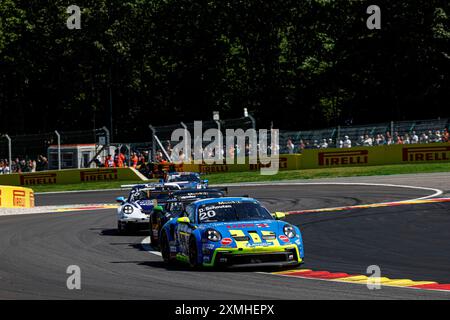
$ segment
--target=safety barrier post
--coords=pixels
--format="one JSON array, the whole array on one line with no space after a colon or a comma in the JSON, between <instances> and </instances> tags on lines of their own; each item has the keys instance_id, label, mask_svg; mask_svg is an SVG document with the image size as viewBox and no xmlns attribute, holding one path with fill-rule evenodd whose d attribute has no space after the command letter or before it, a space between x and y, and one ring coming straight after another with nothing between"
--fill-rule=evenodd
<instances>
[{"instance_id":1,"label":"safety barrier post","mask_svg":"<svg viewBox=\"0 0 450 320\"><path fill-rule=\"evenodd\" d=\"M220 116L219 111L213 111L213 120L216 122L218 131L218 135L219 144L218 142L219 158L217 159L221 160L223 159L222 150L223 146L222 145L222 140L221 129Z\"/></svg>"},{"instance_id":2,"label":"safety barrier post","mask_svg":"<svg viewBox=\"0 0 450 320\"><path fill-rule=\"evenodd\" d=\"M256 121L254 117L249 113L247 108L244 108L244 117L249 118L251 120L252 124L252 128L256 130Z\"/></svg>"},{"instance_id":3,"label":"safety barrier post","mask_svg":"<svg viewBox=\"0 0 450 320\"><path fill-rule=\"evenodd\" d=\"M54 131L57 137L58 154L58 170L61 170L61 138L59 132L56 130Z\"/></svg>"},{"instance_id":4,"label":"safety barrier post","mask_svg":"<svg viewBox=\"0 0 450 320\"><path fill-rule=\"evenodd\" d=\"M192 146L189 146L189 148L187 148L188 141L187 136L188 129L186 124L185 123L181 121L180 123L184 129L184 146L185 160L189 159L191 156L188 152Z\"/></svg>"},{"instance_id":5,"label":"safety barrier post","mask_svg":"<svg viewBox=\"0 0 450 320\"><path fill-rule=\"evenodd\" d=\"M12 173L12 142L10 136L7 134L4 135L4 136L8 141L8 149L9 165L9 172Z\"/></svg>"},{"instance_id":6,"label":"safety barrier post","mask_svg":"<svg viewBox=\"0 0 450 320\"><path fill-rule=\"evenodd\" d=\"M152 162L156 162L156 138L155 140L156 133L156 129L151 125L149 125L150 130L151 128L152 134L152 155L151 153Z\"/></svg>"},{"instance_id":7,"label":"safety barrier post","mask_svg":"<svg viewBox=\"0 0 450 320\"><path fill-rule=\"evenodd\" d=\"M339 124L337 128L336 144L336 148L339 148L340 147L339 140L340 142L341 132L341 127Z\"/></svg>"}]
</instances>

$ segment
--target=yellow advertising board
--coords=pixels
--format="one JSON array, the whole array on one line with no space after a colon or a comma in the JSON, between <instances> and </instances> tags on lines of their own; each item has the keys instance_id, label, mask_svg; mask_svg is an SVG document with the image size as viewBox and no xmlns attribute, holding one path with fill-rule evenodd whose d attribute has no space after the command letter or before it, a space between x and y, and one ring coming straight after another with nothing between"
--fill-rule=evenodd
<instances>
[{"instance_id":1,"label":"yellow advertising board","mask_svg":"<svg viewBox=\"0 0 450 320\"><path fill-rule=\"evenodd\" d=\"M208 174L216 173L237 172L259 171L263 168L269 168L271 164L264 164L260 162L253 164L249 163L247 158L245 164L204 164L206 163L201 164L185 163L177 165L173 168L177 171L196 172ZM299 168L300 159L302 155L298 154L284 154L279 156L279 170L294 170ZM268 157L267 161L262 161L265 163L271 160Z\"/></svg>"},{"instance_id":2,"label":"yellow advertising board","mask_svg":"<svg viewBox=\"0 0 450 320\"><path fill-rule=\"evenodd\" d=\"M39 185L66 184L95 182L106 181L132 181L147 180L143 175L133 168L93 168L91 169L75 169L44 171L40 172L16 174L0 175L0 185L6 185L32 187Z\"/></svg>"},{"instance_id":3,"label":"yellow advertising board","mask_svg":"<svg viewBox=\"0 0 450 320\"><path fill-rule=\"evenodd\" d=\"M393 164L424 163L446 162L450 161L450 143L435 143L433 144L393 145L387 146L361 147L357 147L346 149L340 149L336 148L330 149L312 149L304 150L299 169L323 168L378 165Z\"/></svg>"},{"instance_id":4,"label":"yellow advertising board","mask_svg":"<svg viewBox=\"0 0 450 320\"><path fill-rule=\"evenodd\" d=\"M35 203L34 198L34 193L32 189L28 188L8 186L0 186L0 208L30 208L34 207Z\"/></svg>"}]
</instances>

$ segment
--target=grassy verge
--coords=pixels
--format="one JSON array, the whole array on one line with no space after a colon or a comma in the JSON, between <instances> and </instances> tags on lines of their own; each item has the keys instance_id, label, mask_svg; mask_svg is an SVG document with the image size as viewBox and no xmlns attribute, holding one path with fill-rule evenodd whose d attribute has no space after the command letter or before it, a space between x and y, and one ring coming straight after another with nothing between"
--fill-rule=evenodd
<instances>
[{"instance_id":1,"label":"grassy verge","mask_svg":"<svg viewBox=\"0 0 450 320\"><path fill-rule=\"evenodd\" d=\"M368 176L419 173L444 172L450 172L450 163L436 163L432 164L419 164L391 165L360 167L330 168L301 170L281 171L277 175L266 176L262 175L258 172L234 172L205 175L204 178L209 180L210 184L246 182L271 181L302 179L331 178L336 177ZM118 188L124 184L142 183L142 181L121 181L119 182L93 182L76 184L58 185L51 185L37 186L33 188L35 192L68 191L81 190L109 189Z\"/></svg>"}]
</instances>

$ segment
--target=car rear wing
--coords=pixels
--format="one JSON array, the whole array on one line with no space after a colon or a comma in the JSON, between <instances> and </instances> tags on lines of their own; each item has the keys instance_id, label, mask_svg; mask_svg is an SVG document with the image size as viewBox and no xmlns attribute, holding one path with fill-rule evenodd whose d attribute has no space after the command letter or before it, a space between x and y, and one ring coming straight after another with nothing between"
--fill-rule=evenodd
<instances>
[{"instance_id":1,"label":"car rear wing","mask_svg":"<svg viewBox=\"0 0 450 320\"><path fill-rule=\"evenodd\" d=\"M171 183L150 183L148 184L137 184L121 185L121 188L124 189L143 188L151 189L156 190L160 189L161 190L179 190L182 188L181 187L175 184Z\"/></svg>"},{"instance_id":2,"label":"car rear wing","mask_svg":"<svg viewBox=\"0 0 450 320\"><path fill-rule=\"evenodd\" d=\"M209 187L205 189L202 190L207 190L218 191L225 192L223 193L228 194L228 187Z\"/></svg>"},{"instance_id":3,"label":"car rear wing","mask_svg":"<svg viewBox=\"0 0 450 320\"><path fill-rule=\"evenodd\" d=\"M146 184L133 184L121 185L120 188L127 189L138 187L146 188L155 187L158 185L162 185L161 184L153 183L150 183Z\"/></svg>"}]
</instances>

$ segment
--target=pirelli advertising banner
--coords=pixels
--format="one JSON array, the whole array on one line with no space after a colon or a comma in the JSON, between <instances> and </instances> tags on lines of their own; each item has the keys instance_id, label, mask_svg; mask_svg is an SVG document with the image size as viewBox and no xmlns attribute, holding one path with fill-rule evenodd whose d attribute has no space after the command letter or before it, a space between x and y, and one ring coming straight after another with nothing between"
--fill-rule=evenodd
<instances>
[{"instance_id":1,"label":"pirelli advertising banner","mask_svg":"<svg viewBox=\"0 0 450 320\"><path fill-rule=\"evenodd\" d=\"M19 187L11 186L0 186L0 208L30 208L34 207L35 203L34 198L34 193L32 189L28 188Z\"/></svg>"},{"instance_id":2,"label":"pirelli advertising banner","mask_svg":"<svg viewBox=\"0 0 450 320\"><path fill-rule=\"evenodd\" d=\"M135 181L146 180L145 177L133 168L95 168L93 169L71 169L56 171L47 171L31 173L0 175L0 185L6 185L30 187L41 185L64 184L97 182L104 181Z\"/></svg>"},{"instance_id":3,"label":"pirelli advertising banner","mask_svg":"<svg viewBox=\"0 0 450 320\"><path fill-rule=\"evenodd\" d=\"M362 166L392 164L425 163L446 162L450 162L450 143L436 143L434 144L395 145L386 146L364 147L358 147L346 149L313 149L304 150L300 165L300 169L322 168L327 168L349 166Z\"/></svg>"}]
</instances>

